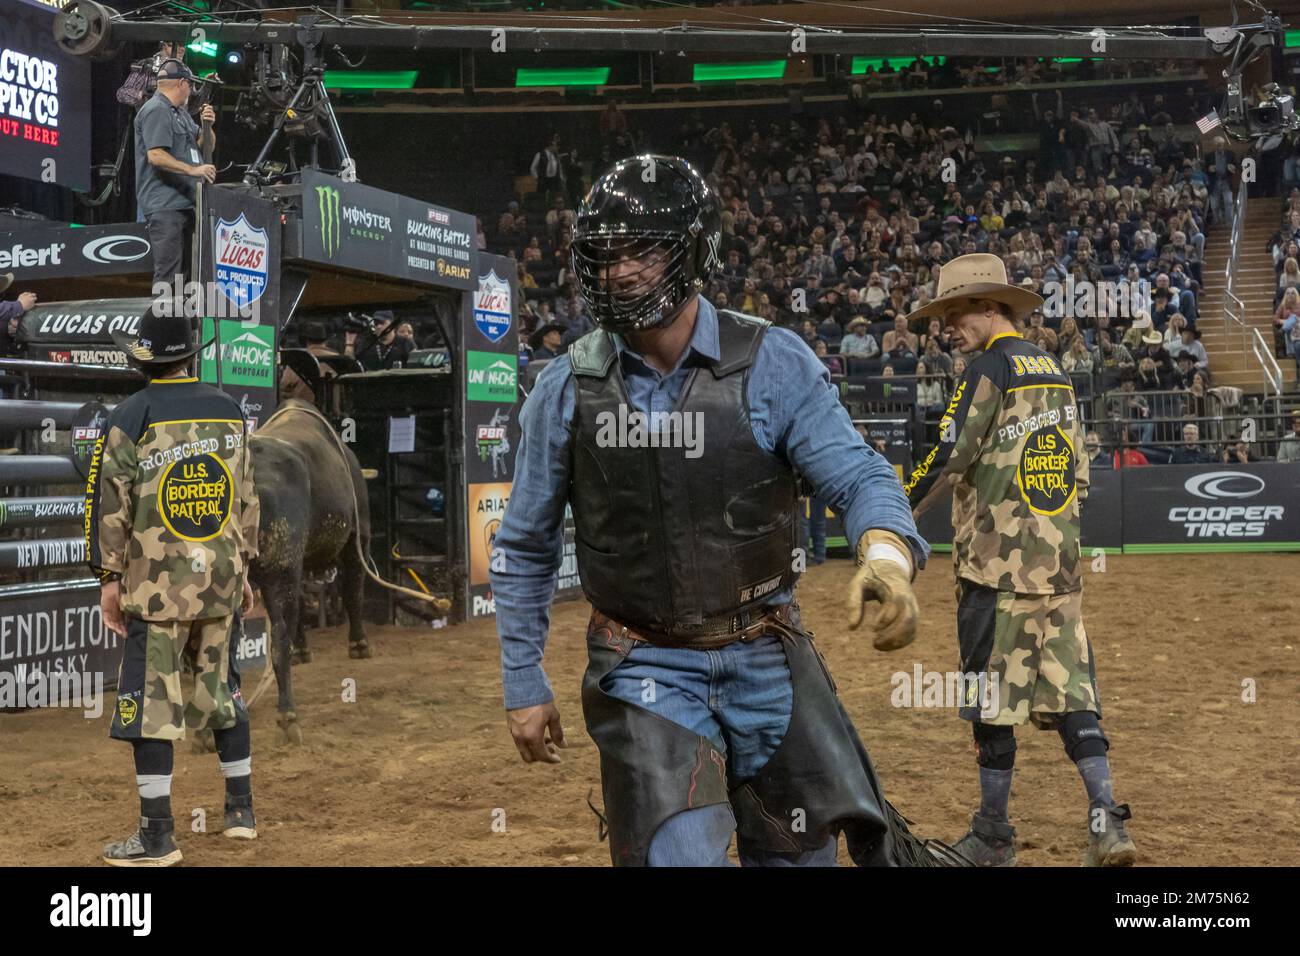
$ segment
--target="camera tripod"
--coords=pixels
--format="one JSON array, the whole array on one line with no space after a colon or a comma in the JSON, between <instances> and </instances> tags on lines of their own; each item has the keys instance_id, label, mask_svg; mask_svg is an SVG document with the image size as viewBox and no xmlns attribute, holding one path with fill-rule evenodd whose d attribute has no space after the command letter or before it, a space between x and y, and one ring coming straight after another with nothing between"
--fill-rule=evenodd
<instances>
[{"instance_id":1,"label":"camera tripod","mask_svg":"<svg viewBox=\"0 0 1300 956\"><path fill-rule=\"evenodd\" d=\"M339 177L346 182L356 182L356 163L350 156L323 80L324 70L319 51L320 31L315 25L316 17L303 17L299 22L298 39L303 49L303 74L289 102L277 113L269 136L255 160L248 168L243 178L247 185L256 186L267 174L268 157L288 123L301 124L302 131L311 137L311 160L308 167L319 169L319 149L321 137L329 141L340 159ZM311 128L323 119L318 128Z\"/></svg>"}]
</instances>

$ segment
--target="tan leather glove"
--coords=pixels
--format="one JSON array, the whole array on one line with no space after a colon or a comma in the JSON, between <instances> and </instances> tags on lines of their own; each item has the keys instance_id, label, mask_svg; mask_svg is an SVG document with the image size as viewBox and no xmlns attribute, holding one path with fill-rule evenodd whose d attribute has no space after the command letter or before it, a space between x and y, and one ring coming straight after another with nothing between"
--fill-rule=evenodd
<instances>
[{"instance_id":1,"label":"tan leather glove","mask_svg":"<svg viewBox=\"0 0 1300 956\"><path fill-rule=\"evenodd\" d=\"M858 570L850 583L847 598L847 623L850 630L856 629L863 623L866 601L878 601L881 606L867 626L873 633L873 647L887 652L905 647L915 639L918 614L918 608L911 584L911 550L903 540L891 532L880 529L871 529L864 533L857 545ZM896 561L878 557L868 562L867 553L872 544L890 544L909 562L906 570Z\"/></svg>"}]
</instances>

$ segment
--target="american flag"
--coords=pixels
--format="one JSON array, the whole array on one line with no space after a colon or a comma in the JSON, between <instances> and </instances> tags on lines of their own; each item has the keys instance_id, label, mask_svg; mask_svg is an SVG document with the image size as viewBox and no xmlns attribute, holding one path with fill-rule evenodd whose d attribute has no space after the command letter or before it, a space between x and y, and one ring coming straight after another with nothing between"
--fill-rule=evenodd
<instances>
[{"instance_id":1,"label":"american flag","mask_svg":"<svg viewBox=\"0 0 1300 956\"><path fill-rule=\"evenodd\" d=\"M1212 110L1207 115L1197 120L1196 124L1202 136L1208 135L1222 124L1216 110Z\"/></svg>"}]
</instances>

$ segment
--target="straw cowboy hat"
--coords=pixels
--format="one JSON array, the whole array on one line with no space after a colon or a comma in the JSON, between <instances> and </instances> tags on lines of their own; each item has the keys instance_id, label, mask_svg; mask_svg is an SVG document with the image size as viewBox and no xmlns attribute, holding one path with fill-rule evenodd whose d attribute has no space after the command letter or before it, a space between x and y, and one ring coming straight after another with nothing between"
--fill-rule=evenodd
<instances>
[{"instance_id":1,"label":"straw cowboy hat","mask_svg":"<svg viewBox=\"0 0 1300 956\"><path fill-rule=\"evenodd\" d=\"M0 274L0 292L5 291L12 283L14 279L13 273Z\"/></svg>"},{"instance_id":2,"label":"straw cowboy hat","mask_svg":"<svg viewBox=\"0 0 1300 956\"><path fill-rule=\"evenodd\" d=\"M1013 319L1023 319L1036 307L1043 304L1042 296L1008 282L1005 266L1000 257L985 253L973 253L957 257L942 265L934 299L908 315L909 322L939 317L955 302L988 299L1007 306L1011 311Z\"/></svg>"}]
</instances>

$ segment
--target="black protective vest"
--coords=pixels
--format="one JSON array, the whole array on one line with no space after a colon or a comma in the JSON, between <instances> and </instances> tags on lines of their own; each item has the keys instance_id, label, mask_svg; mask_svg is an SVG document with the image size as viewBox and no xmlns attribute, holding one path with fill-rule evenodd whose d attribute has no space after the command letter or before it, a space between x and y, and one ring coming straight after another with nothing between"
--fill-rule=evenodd
<instances>
[{"instance_id":1,"label":"black protective vest","mask_svg":"<svg viewBox=\"0 0 1300 956\"><path fill-rule=\"evenodd\" d=\"M569 350L576 384L570 496L576 529L576 554L584 593L594 606L624 624L675 637L718 633L732 628L779 590L792 585L795 536L796 479L790 466L755 443L749 416L746 387L751 366L769 323L754 317L719 310L720 360L691 367L673 411L701 414L700 457L689 458L684 447L629 447L597 441L601 426L635 411L628 399L614 341L601 329L580 338Z\"/></svg>"}]
</instances>

